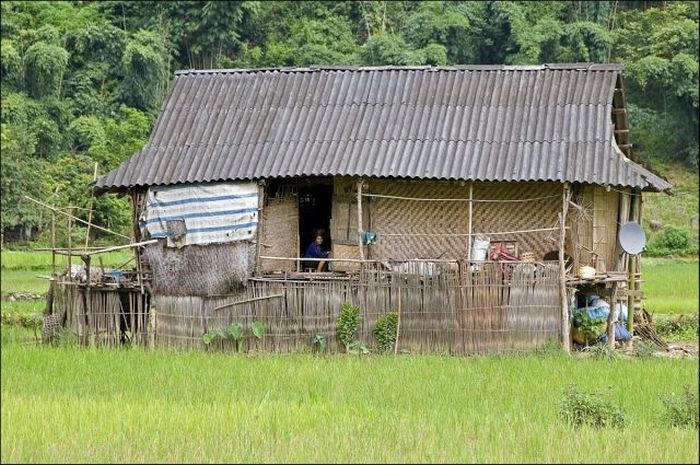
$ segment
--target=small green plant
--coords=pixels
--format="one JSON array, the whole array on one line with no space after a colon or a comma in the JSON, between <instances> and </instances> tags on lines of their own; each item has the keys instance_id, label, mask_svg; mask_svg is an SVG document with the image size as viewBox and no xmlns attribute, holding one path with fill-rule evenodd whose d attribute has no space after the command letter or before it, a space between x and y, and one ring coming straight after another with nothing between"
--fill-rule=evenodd
<instances>
[{"instance_id":1,"label":"small green plant","mask_svg":"<svg viewBox=\"0 0 700 465\"><path fill-rule=\"evenodd\" d=\"M348 303L344 303L342 306L341 313L338 319L336 327L338 337L345 347L348 353L350 350L350 346L355 338L355 334L360 323L361 319L358 307Z\"/></svg>"},{"instance_id":2,"label":"small green plant","mask_svg":"<svg viewBox=\"0 0 700 465\"><path fill-rule=\"evenodd\" d=\"M218 339L224 340L227 336L225 330L214 330L208 331L203 335L203 342L208 346L213 342Z\"/></svg>"},{"instance_id":3,"label":"small green plant","mask_svg":"<svg viewBox=\"0 0 700 465\"><path fill-rule=\"evenodd\" d=\"M214 330L206 332L203 336L203 342L208 346L214 341L218 339L222 340L233 339L234 343L235 351L238 352L240 343L244 336L242 324L234 322L228 328L224 329Z\"/></svg>"},{"instance_id":4,"label":"small green plant","mask_svg":"<svg viewBox=\"0 0 700 465\"><path fill-rule=\"evenodd\" d=\"M264 324L258 321L256 321L251 324L251 331L255 338L259 340L263 338L264 332Z\"/></svg>"},{"instance_id":5,"label":"small green plant","mask_svg":"<svg viewBox=\"0 0 700 465\"><path fill-rule=\"evenodd\" d=\"M390 350L394 347L397 338L398 318L398 314L395 312L389 312L377 319L373 332L377 340L377 348L380 353L384 353Z\"/></svg>"},{"instance_id":6,"label":"small green plant","mask_svg":"<svg viewBox=\"0 0 700 465\"><path fill-rule=\"evenodd\" d=\"M690 236L687 230L670 225L666 225L663 230L659 238L659 242L661 246L672 250L681 250L688 247L690 240Z\"/></svg>"},{"instance_id":7,"label":"small green plant","mask_svg":"<svg viewBox=\"0 0 700 465\"><path fill-rule=\"evenodd\" d=\"M319 334L315 334L312 339L312 345L316 351L322 351L326 348L327 344L327 342L325 336Z\"/></svg>"},{"instance_id":8,"label":"small green plant","mask_svg":"<svg viewBox=\"0 0 700 465\"><path fill-rule=\"evenodd\" d=\"M591 394L580 392L574 383L570 383L567 388L565 395L559 406L559 417L568 424L574 427L579 427L585 425L595 427L624 427L626 421L624 413L613 401L606 397L598 390Z\"/></svg>"},{"instance_id":9,"label":"small green plant","mask_svg":"<svg viewBox=\"0 0 700 465\"><path fill-rule=\"evenodd\" d=\"M243 326L239 323L234 322L228 329L228 334L234 341L235 347L235 351L238 352L240 343L244 337Z\"/></svg>"},{"instance_id":10,"label":"small green plant","mask_svg":"<svg viewBox=\"0 0 700 465\"><path fill-rule=\"evenodd\" d=\"M700 417L697 388L691 389L691 385L683 385L683 393L677 394L661 393L659 396L665 409L661 416L661 421L665 424L672 427L693 427L697 429L699 427Z\"/></svg>"}]
</instances>

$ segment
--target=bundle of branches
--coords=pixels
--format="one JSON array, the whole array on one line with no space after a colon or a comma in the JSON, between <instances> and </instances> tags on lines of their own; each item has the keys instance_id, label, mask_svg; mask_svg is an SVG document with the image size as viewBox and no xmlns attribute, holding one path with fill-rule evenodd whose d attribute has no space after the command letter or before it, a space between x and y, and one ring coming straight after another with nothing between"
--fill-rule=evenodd
<instances>
[{"instance_id":1,"label":"bundle of branches","mask_svg":"<svg viewBox=\"0 0 700 465\"><path fill-rule=\"evenodd\" d=\"M634 334L639 335L642 339L650 341L665 351L669 350L669 345L659 337L653 327L651 315L643 308L642 312L635 312L634 317Z\"/></svg>"}]
</instances>

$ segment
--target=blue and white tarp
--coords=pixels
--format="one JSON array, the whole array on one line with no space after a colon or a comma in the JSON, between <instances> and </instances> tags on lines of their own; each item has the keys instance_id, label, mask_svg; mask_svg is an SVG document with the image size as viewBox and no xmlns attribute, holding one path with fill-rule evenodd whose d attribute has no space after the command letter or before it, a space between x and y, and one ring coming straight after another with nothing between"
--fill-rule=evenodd
<instances>
[{"instance_id":1,"label":"blue and white tarp","mask_svg":"<svg viewBox=\"0 0 700 465\"><path fill-rule=\"evenodd\" d=\"M258 219L258 188L255 182L236 183L192 184L177 186L152 187L148 189L146 207L140 219L142 233L148 232L151 238L167 238L167 246L181 247L185 245L219 243L248 240L253 239L256 234Z\"/></svg>"}]
</instances>

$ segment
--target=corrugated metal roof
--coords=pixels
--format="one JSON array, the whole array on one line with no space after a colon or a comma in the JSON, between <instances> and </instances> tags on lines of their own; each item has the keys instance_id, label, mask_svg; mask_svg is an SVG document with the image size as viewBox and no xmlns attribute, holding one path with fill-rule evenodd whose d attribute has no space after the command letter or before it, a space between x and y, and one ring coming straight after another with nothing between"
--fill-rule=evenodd
<instances>
[{"instance_id":1,"label":"corrugated metal roof","mask_svg":"<svg viewBox=\"0 0 700 465\"><path fill-rule=\"evenodd\" d=\"M138 186L260 178L340 175L494 181L564 181L665 190L671 187L667 182L625 157L616 145L611 117L616 78L623 68L619 65L562 64L518 67L509 66L394 67L179 71L149 141L141 151L95 183L98 191L123 189Z\"/></svg>"}]
</instances>

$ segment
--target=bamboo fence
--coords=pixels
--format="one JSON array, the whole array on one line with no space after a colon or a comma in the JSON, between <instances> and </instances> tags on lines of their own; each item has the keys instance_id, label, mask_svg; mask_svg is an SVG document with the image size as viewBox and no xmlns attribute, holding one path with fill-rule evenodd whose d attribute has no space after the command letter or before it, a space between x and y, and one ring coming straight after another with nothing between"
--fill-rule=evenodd
<instances>
[{"instance_id":1,"label":"bamboo fence","mask_svg":"<svg viewBox=\"0 0 700 465\"><path fill-rule=\"evenodd\" d=\"M153 301L156 322L155 344L185 348L205 348L202 337L207 331L222 329L239 322L247 332L241 346L244 351L288 352L310 348L314 336L319 335L327 339L329 351L341 350L334 330L343 303L358 305L362 318L357 334L357 339L376 347L373 331L377 319L391 310L400 314L398 351L416 353L433 352L461 354L514 349L531 349L559 339L561 332L561 306L559 298L559 262L485 262L475 271L465 261L453 266L437 266L427 275L421 261L414 261L400 271L387 271L363 263L360 274L354 277L302 279L286 278L252 278L245 289L236 294L212 296L154 296ZM259 341L248 330L256 320L264 325L264 335ZM218 341L212 344L215 349L232 350L232 341Z\"/></svg>"}]
</instances>

